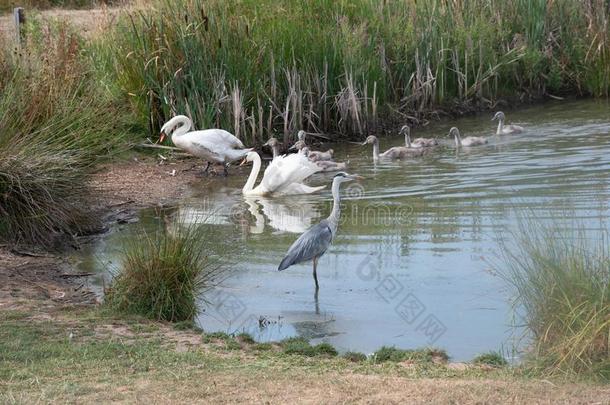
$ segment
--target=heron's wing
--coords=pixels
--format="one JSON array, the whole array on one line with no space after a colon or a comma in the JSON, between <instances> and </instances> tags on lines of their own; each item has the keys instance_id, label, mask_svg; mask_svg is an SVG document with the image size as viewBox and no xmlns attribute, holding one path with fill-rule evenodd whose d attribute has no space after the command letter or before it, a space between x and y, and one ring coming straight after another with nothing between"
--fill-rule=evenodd
<instances>
[{"instance_id":1,"label":"heron's wing","mask_svg":"<svg viewBox=\"0 0 610 405\"><path fill-rule=\"evenodd\" d=\"M304 233L292 244L283 260L279 265L278 270L283 270L294 264L310 260L325 253L332 241L332 232L327 220L323 220Z\"/></svg>"}]
</instances>

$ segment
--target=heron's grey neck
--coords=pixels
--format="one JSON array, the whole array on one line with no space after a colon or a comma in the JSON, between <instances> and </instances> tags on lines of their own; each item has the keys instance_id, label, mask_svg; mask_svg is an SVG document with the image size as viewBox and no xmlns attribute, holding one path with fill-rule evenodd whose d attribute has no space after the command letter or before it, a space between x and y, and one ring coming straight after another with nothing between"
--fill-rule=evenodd
<instances>
[{"instance_id":1,"label":"heron's grey neck","mask_svg":"<svg viewBox=\"0 0 610 405\"><path fill-rule=\"evenodd\" d=\"M337 178L333 180L332 187L333 205L332 210L330 215L327 219L333 228L333 234L338 225L340 218L340 187L341 181Z\"/></svg>"},{"instance_id":2,"label":"heron's grey neck","mask_svg":"<svg viewBox=\"0 0 610 405\"><path fill-rule=\"evenodd\" d=\"M279 149L277 145L273 145L275 146L272 146L272 151L273 159L275 159L279 154Z\"/></svg>"},{"instance_id":3,"label":"heron's grey neck","mask_svg":"<svg viewBox=\"0 0 610 405\"><path fill-rule=\"evenodd\" d=\"M503 131L504 123L504 119L500 118L499 119L499 123L497 129L497 134L501 134Z\"/></svg>"}]
</instances>

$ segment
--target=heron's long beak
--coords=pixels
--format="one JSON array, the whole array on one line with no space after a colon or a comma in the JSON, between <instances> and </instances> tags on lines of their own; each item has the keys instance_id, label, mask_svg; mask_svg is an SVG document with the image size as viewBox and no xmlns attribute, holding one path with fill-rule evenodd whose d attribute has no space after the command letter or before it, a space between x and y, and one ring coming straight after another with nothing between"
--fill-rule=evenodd
<instances>
[{"instance_id":1,"label":"heron's long beak","mask_svg":"<svg viewBox=\"0 0 610 405\"><path fill-rule=\"evenodd\" d=\"M163 143L164 139L165 139L166 135L164 131L161 131L158 142L156 143Z\"/></svg>"},{"instance_id":2,"label":"heron's long beak","mask_svg":"<svg viewBox=\"0 0 610 405\"><path fill-rule=\"evenodd\" d=\"M363 177L359 175L351 175L351 177L354 181L355 180L359 181L364 180L364 177Z\"/></svg>"},{"instance_id":3,"label":"heron's long beak","mask_svg":"<svg viewBox=\"0 0 610 405\"><path fill-rule=\"evenodd\" d=\"M369 143L365 140L364 142L359 145L364 146L368 144Z\"/></svg>"},{"instance_id":4,"label":"heron's long beak","mask_svg":"<svg viewBox=\"0 0 610 405\"><path fill-rule=\"evenodd\" d=\"M247 158L244 158L239 165L240 166L242 166L246 164L247 162Z\"/></svg>"},{"instance_id":5,"label":"heron's long beak","mask_svg":"<svg viewBox=\"0 0 610 405\"><path fill-rule=\"evenodd\" d=\"M291 150L295 150L296 148L296 144L293 144L292 146L288 148L289 152Z\"/></svg>"}]
</instances>

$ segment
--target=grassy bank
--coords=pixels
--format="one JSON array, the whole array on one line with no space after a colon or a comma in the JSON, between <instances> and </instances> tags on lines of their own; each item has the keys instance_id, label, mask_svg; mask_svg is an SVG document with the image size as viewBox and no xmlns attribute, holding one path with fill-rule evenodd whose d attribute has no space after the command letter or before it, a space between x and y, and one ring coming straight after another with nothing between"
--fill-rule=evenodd
<instances>
[{"instance_id":1,"label":"grassy bank","mask_svg":"<svg viewBox=\"0 0 610 405\"><path fill-rule=\"evenodd\" d=\"M123 118L130 114L120 111L121 103L116 101L94 81L92 68L84 54L84 43L66 24L41 25L33 19L28 27L27 41L24 50L16 51L11 44L0 40L0 169L0 242L33 244L46 248L61 246L61 241L96 227L96 219L81 202L89 193L87 178L98 163L108 159L114 149L121 143L127 123Z\"/></svg>"},{"instance_id":2,"label":"grassy bank","mask_svg":"<svg viewBox=\"0 0 610 405\"><path fill-rule=\"evenodd\" d=\"M537 374L564 375L589 375L608 381L610 377L610 255L607 232L587 230L585 226L569 220L544 224L534 220L522 218L519 229L512 232L504 246L505 265L500 273L514 287L516 312L521 316L518 322L526 327L533 340L533 347L526 364L534 369Z\"/></svg>"},{"instance_id":3,"label":"grassy bank","mask_svg":"<svg viewBox=\"0 0 610 405\"><path fill-rule=\"evenodd\" d=\"M179 112L192 116L198 128L223 127L250 143L263 140L276 131L287 138L302 128L312 131L359 134L400 121L429 117L439 110L460 111L490 108L502 99L524 100L546 94L573 94L607 96L610 89L610 34L607 23L610 13L604 1L544 0L501 2L484 0L447 2L438 0L422 2L407 0L388 2L369 0L292 2L289 6L275 0L237 2L190 0L169 1L157 0L151 8L139 11L124 19L115 32L99 45L106 74L114 80L134 105L142 122L146 122L153 134L167 118Z\"/></svg>"},{"instance_id":4,"label":"grassy bank","mask_svg":"<svg viewBox=\"0 0 610 405\"><path fill-rule=\"evenodd\" d=\"M155 323L136 318L117 319L97 310L64 309L43 318L14 311L3 311L0 315L0 399L3 403L78 401L146 401L263 402L267 400L274 402L314 401L433 402L441 403L456 401L461 403L486 402L603 401L610 396L605 387L588 384L562 384L557 386L522 377L512 369L483 367L452 367L427 361L374 363L369 361L354 362L322 353L314 356L287 353L278 345L262 346L248 341L219 336L205 339L191 331L178 331L163 323Z\"/></svg>"}]
</instances>

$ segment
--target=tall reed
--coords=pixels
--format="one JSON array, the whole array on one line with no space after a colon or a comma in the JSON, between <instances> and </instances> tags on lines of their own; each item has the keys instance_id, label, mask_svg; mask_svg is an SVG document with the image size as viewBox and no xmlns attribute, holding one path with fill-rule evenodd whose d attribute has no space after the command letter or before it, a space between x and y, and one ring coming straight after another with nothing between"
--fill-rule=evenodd
<instances>
[{"instance_id":1,"label":"tall reed","mask_svg":"<svg viewBox=\"0 0 610 405\"><path fill-rule=\"evenodd\" d=\"M120 23L113 35L106 38L102 48L111 49L112 63L105 64L153 132L171 115L181 113L190 115L199 127L224 127L250 143L262 139L277 131L287 139L298 129L336 133L362 134L399 120L426 118L440 108L459 111L492 107L501 99L568 93L603 95L608 93L609 11L602 0L577 1L573 0L500 2L487 0L443 1L316 0L286 4L276 0L233 2L218 0L155 0L151 8L134 13Z\"/></svg>"}]
</instances>

